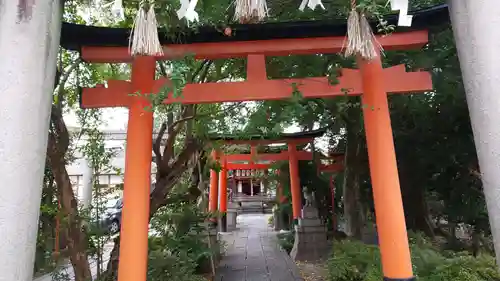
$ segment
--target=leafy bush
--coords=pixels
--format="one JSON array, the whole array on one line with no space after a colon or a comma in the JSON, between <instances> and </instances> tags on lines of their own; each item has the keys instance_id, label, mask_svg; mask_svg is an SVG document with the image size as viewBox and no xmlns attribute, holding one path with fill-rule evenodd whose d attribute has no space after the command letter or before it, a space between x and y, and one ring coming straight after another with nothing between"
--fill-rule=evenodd
<instances>
[{"instance_id":1,"label":"leafy bush","mask_svg":"<svg viewBox=\"0 0 500 281\"><path fill-rule=\"evenodd\" d=\"M273 225L274 223L274 216L269 216L268 219L268 225Z\"/></svg>"},{"instance_id":2,"label":"leafy bush","mask_svg":"<svg viewBox=\"0 0 500 281\"><path fill-rule=\"evenodd\" d=\"M459 280L476 281L500 281L500 275L496 269L494 257L485 255L476 258L469 254L464 252L455 253L453 252L440 252L427 240L423 237L418 235L412 235L410 240L414 273L418 278L419 281L455 281ZM377 246L367 245L357 241L344 240L335 242L333 254L328 263L328 281L377 281L382 280L383 276L379 250Z\"/></svg>"},{"instance_id":3,"label":"leafy bush","mask_svg":"<svg viewBox=\"0 0 500 281\"><path fill-rule=\"evenodd\" d=\"M285 229L291 229L293 228L291 222L293 221L291 220L292 214L292 208L291 204L287 202L288 203L283 203L276 206L278 206L276 211L281 220L281 223L283 223L282 228Z\"/></svg>"},{"instance_id":4,"label":"leafy bush","mask_svg":"<svg viewBox=\"0 0 500 281\"><path fill-rule=\"evenodd\" d=\"M209 249L207 241L208 238L204 228L203 223L207 218L207 214L200 212L198 208L192 204L178 202L161 209L157 212L151 221L151 229L154 234L149 240L149 254L148 281L178 280L181 281L192 281L205 280L198 273L206 273L206 269L202 269L208 262L214 251L221 251L218 249Z\"/></svg>"},{"instance_id":5,"label":"leafy bush","mask_svg":"<svg viewBox=\"0 0 500 281\"><path fill-rule=\"evenodd\" d=\"M295 235L294 232L284 232L277 234L277 236L279 245L289 254L293 248Z\"/></svg>"},{"instance_id":6,"label":"leafy bush","mask_svg":"<svg viewBox=\"0 0 500 281\"><path fill-rule=\"evenodd\" d=\"M166 280L187 281L205 281L203 277L195 274L195 262L188 256L182 253L173 253L167 250L163 251L153 251L149 253L148 274L148 281L162 281Z\"/></svg>"}]
</instances>

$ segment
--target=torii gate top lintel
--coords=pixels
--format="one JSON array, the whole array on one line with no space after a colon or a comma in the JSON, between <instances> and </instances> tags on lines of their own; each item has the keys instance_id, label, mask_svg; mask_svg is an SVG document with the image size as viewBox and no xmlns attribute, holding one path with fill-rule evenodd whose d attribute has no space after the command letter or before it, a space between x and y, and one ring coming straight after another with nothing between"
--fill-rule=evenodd
<instances>
[{"instance_id":1,"label":"torii gate top lintel","mask_svg":"<svg viewBox=\"0 0 500 281\"><path fill-rule=\"evenodd\" d=\"M175 46L185 53L193 52L198 58L211 58L219 56L230 57L247 57L247 81L228 82L188 83L184 88L181 97L170 97L164 100L165 104L178 103L191 104L267 100L279 100L291 97L295 85L304 98L324 98L347 95L359 95L363 94L362 78L359 70L349 69L342 69L338 84L334 85L330 84L327 77L315 77L292 79L268 79L266 70L265 55L282 55L312 53L335 53L340 51L345 37L329 37L231 42L188 44ZM83 88L80 106L87 108L120 107L129 107L132 101L142 97L130 95L138 91L133 82L120 80L109 80L106 87L98 85L94 88ZM383 69L380 74L386 93L395 93L424 92L432 89L431 73L421 71L413 72L406 72L404 64ZM412 32L396 33L378 38L381 45L388 50L392 46L398 49L405 49L424 46L428 41L428 31L413 31ZM116 49L115 47L91 47L91 49L83 48L82 53L83 58L92 62L116 62L115 56L121 53L128 53L127 48ZM143 67L137 64L145 65L154 69L154 61L158 58L150 57L136 57L132 64L137 72L144 71ZM168 81L166 77L155 80L150 74L147 79L151 79L148 83L152 89L152 93L158 93ZM166 49L166 55L174 51L170 49ZM149 63L140 63L145 60Z\"/></svg>"},{"instance_id":2,"label":"torii gate top lintel","mask_svg":"<svg viewBox=\"0 0 500 281\"><path fill-rule=\"evenodd\" d=\"M238 144L254 146L261 145L266 145L284 143L303 144L308 143L312 141L316 138L324 135L327 129L325 128L320 128L320 129L302 132L290 133L283 133L275 136L252 135L244 137L239 137L232 135L215 135L208 137L212 141L219 141L225 144Z\"/></svg>"},{"instance_id":3,"label":"torii gate top lintel","mask_svg":"<svg viewBox=\"0 0 500 281\"><path fill-rule=\"evenodd\" d=\"M340 53L344 47L345 36L328 36L324 37L298 38L276 39L249 41L215 42L206 43L174 44L163 45L164 55L155 57L156 60L168 60L180 58L186 55L192 54L198 59L222 59L247 57L254 54L264 54L271 56L302 55L324 53ZM394 33L388 36L384 35L377 35L377 42L386 50L400 50L415 49L423 47L428 42L428 32L425 30L411 31ZM81 51L81 55L83 60L90 63L131 63L133 59L127 47L91 46L82 46Z\"/></svg>"},{"instance_id":4,"label":"torii gate top lintel","mask_svg":"<svg viewBox=\"0 0 500 281\"><path fill-rule=\"evenodd\" d=\"M273 136L252 135L244 137L240 137L232 135L214 135L208 138L212 141L217 142L221 142L226 145L249 145L250 149L249 153L231 154L233 153L223 153L223 148L215 148L212 152L212 158L225 163L232 162L245 161L254 164L255 161L284 161L289 159L289 152L278 149L278 151L271 149L271 144L284 143L289 148L291 146L295 147L312 142L315 138L323 136L327 129L325 128L321 128L319 129L304 132L288 133L284 133ZM300 150L296 152L299 158L305 158L302 160L312 160L312 152L302 151ZM269 145L267 151L259 153L257 147L261 145Z\"/></svg>"}]
</instances>

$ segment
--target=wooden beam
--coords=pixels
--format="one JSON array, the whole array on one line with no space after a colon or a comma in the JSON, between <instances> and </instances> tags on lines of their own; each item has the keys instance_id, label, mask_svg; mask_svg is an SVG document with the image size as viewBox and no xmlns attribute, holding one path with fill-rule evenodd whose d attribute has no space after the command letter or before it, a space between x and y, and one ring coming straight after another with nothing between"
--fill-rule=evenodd
<instances>
[{"instance_id":1,"label":"wooden beam","mask_svg":"<svg viewBox=\"0 0 500 281\"><path fill-rule=\"evenodd\" d=\"M269 169L271 166L271 164L255 164L233 163L228 163L226 167L227 167L228 170L262 170Z\"/></svg>"},{"instance_id":2,"label":"wooden beam","mask_svg":"<svg viewBox=\"0 0 500 281\"><path fill-rule=\"evenodd\" d=\"M323 164L318 167L319 171L322 172L339 172L343 170L344 169L344 165L340 163L337 163L333 164Z\"/></svg>"},{"instance_id":3,"label":"wooden beam","mask_svg":"<svg viewBox=\"0 0 500 281\"><path fill-rule=\"evenodd\" d=\"M93 88L83 88L81 96L81 108L95 108L118 107L128 107L130 99L129 95L133 93L132 86L130 81L116 80L107 80L107 86L100 84Z\"/></svg>"},{"instance_id":4,"label":"wooden beam","mask_svg":"<svg viewBox=\"0 0 500 281\"><path fill-rule=\"evenodd\" d=\"M255 164L233 163L228 163L227 165L227 169L230 170L263 170L268 169L272 167L272 164ZM318 168L320 172L339 172L343 170L344 169L344 165L340 163L336 163L334 164L321 164Z\"/></svg>"},{"instance_id":5,"label":"wooden beam","mask_svg":"<svg viewBox=\"0 0 500 281\"><path fill-rule=\"evenodd\" d=\"M284 151L280 153L271 153L257 154L255 157L250 154L232 154L221 156L221 161L224 160L228 162L228 163L232 162L243 161L249 162L266 161L274 162L279 161L288 161L289 157L288 151ZM298 160L312 160L313 156L312 152L306 151L297 151L297 156Z\"/></svg>"},{"instance_id":6,"label":"wooden beam","mask_svg":"<svg viewBox=\"0 0 500 281\"><path fill-rule=\"evenodd\" d=\"M295 88L300 91L304 98L326 98L346 95L362 95L361 79L358 70L348 69L343 69L337 85L331 85L326 77L295 79L282 79L278 80L254 79L250 81L233 82L187 84L180 97L169 97L163 102L169 104L173 103L194 104L264 100L277 100L290 98ZM432 90L432 82L430 72L406 72L404 64L384 69L385 90L389 93L400 93L423 92ZM128 97L132 92L126 81L109 80L108 87L101 86L94 88L84 88L82 94L82 108L95 108L124 106ZM168 81L164 78L157 81L154 92L158 92Z\"/></svg>"},{"instance_id":7,"label":"wooden beam","mask_svg":"<svg viewBox=\"0 0 500 281\"><path fill-rule=\"evenodd\" d=\"M215 140L215 142L219 141L224 143L225 144L238 144L245 145L243 144L250 145L266 145L280 143L293 143L297 145L305 144L309 143L315 139L313 138L308 138L304 137L306 138L296 138L290 139L286 138L274 139L264 139L242 140Z\"/></svg>"},{"instance_id":8,"label":"wooden beam","mask_svg":"<svg viewBox=\"0 0 500 281\"><path fill-rule=\"evenodd\" d=\"M327 77L320 77L297 79L261 80L256 83L252 81L191 84L186 85L181 96L176 98L172 97L165 99L164 103L169 104L174 103L193 104L249 101L268 100L279 100L291 98L292 94L295 89L299 91L303 98L329 98L346 95L357 96L362 94L362 85L358 70L343 69L341 78L339 76L339 84L335 85L330 84ZM384 80L386 87L386 92L394 94L399 93L406 93L428 91L432 90L432 82L430 73L426 72L406 72L404 64L384 69Z\"/></svg>"},{"instance_id":9,"label":"wooden beam","mask_svg":"<svg viewBox=\"0 0 500 281\"><path fill-rule=\"evenodd\" d=\"M156 60L169 60L182 57L186 55L192 54L199 59L215 59L226 58L245 57L250 54L265 54L271 56L285 56L295 54L322 54L339 53L343 48L345 44L345 36L337 37L324 37L289 39L281 39L250 41L223 42L213 43L177 44L163 45L164 56L158 56ZM389 34L385 36L377 36L377 40L385 50L404 50L423 47L428 41L428 32L424 30ZM132 58L127 47L100 47L84 46L81 51L82 59L87 62L96 63L124 63L131 62Z\"/></svg>"}]
</instances>

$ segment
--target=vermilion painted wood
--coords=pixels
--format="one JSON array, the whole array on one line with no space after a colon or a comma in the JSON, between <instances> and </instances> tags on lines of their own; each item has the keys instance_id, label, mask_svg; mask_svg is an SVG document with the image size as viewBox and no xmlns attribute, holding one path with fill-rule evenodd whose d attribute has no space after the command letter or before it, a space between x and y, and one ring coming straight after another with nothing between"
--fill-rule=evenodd
<instances>
[{"instance_id":1,"label":"vermilion painted wood","mask_svg":"<svg viewBox=\"0 0 500 281\"><path fill-rule=\"evenodd\" d=\"M232 154L222 155L220 159L229 162L227 163L233 162L244 161L248 162L263 161L271 161L269 162L278 161L288 161L289 157L289 151L283 151L279 153L273 153L251 154ZM296 154L298 160L307 161L313 160L313 156L312 152L308 151L297 151ZM335 156L318 156L319 159L332 160L334 161L334 164L338 164L343 163L343 155L337 155ZM295 143L289 141L287 143ZM326 165L332 165L331 163Z\"/></svg>"},{"instance_id":2,"label":"vermilion painted wood","mask_svg":"<svg viewBox=\"0 0 500 281\"><path fill-rule=\"evenodd\" d=\"M227 166L227 170L261 170L270 169L272 166L272 164L263 164L247 163L249 164L243 163L228 163ZM318 168L321 172L338 172L343 170L344 166L343 164L320 164Z\"/></svg>"},{"instance_id":3,"label":"vermilion painted wood","mask_svg":"<svg viewBox=\"0 0 500 281\"><path fill-rule=\"evenodd\" d=\"M297 145L309 143L315 138L309 138L303 137L305 138L296 138L290 139L286 138L272 139L265 139L243 140L219 140L222 142L226 144L238 144L259 145L264 145L282 143L293 143Z\"/></svg>"},{"instance_id":4,"label":"vermilion painted wood","mask_svg":"<svg viewBox=\"0 0 500 281\"><path fill-rule=\"evenodd\" d=\"M211 169L210 172L210 179L209 200L209 212L216 212L218 208L218 203L219 177L218 172L215 170ZM217 150L213 150L211 154L212 159L218 159L219 156Z\"/></svg>"},{"instance_id":5,"label":"vermilion painted wood","mask_svg":"<svg viewBox=\"0 0 500 281\"><path fill-rule=\"evenodd\" d=\"M344 164L340 163L336 164L323 164L318 167L319 171L322 172L339 172L343 170L344 168Z\"/></svg>"},{"instance_id":6,"label":"vermilion painted wood","mask_svg":"<svg viewBox=\"0 0 500 281\"><path fill-rule=\"evenodd\" d=\"M152 144L151 137L153 133L153 113L144 109L150 102L144 99L135 97L129 101L129 116L127 128L127 148L125 158L125 167L121 229L121 239L119 251L118 281L145 281L147 274L148 237L150 204L151 170L151 156ZM132 69L133 90L145 92L151 91L154 83L156 61L150 57L144 56L135 58Z\"/></svg>"},{"instance_id":7,"label":"vermilion painted wood","mask_svg":"<svg viewBox=\"0 0 500 281\"><path fill-rule=\"evenodd\" d=\"M324 98L347 95L361 95L363 91L359 71L350 69L343 69L337 85L330 85L327 77L321 77L297 79L270 80L262 78L263 74L254 69L250 70L257 74L248 81L212 83L186 84L181 97L174 97L170 96L165 100L165 104L176 103L191 104L210 103L285 99L291 97L294 89L293 84L296 88L304 98ZM82 95L82 107L87 108L120 107L127 107L133 92L130 82L119 80L110 80L107 87L100 85L94 88L84 88ZM421 71L417 72L406 72L404 64L384 69L383 76L386 93L400 93L423 92L432 90L432 82L430 73ZM167 82L165 78L156 81L154 92L158 93Z\"/></svg>"},{"instance_id":8,"label":"vermilion painted wood","mask_svg":"<svg viewBox=\"0 0 500 281\"><path fill-rule=\"evenodd\" d=\"M219 194L220 199L219 206L219 211L224 215L227 211L227 174L228 172L227 163L223 161L222 168L220 171L219 184Z\"/></svg>"},{"instance_id":9,"label":"vermilion painted wood","mask_svg":"<svg viewBox=\"0 0 500 281\"><path fill-rule=\"evenodd\" d=\"M252 163L254 164L248 163L250 164L238 163L228 163L227 166L227 170L251 170L249 169L256 170L262 170L269 169L271 166L271 164L258 164Z\"/></svg>"},{"instance_id":10,"label":"vermilion painted wood","mask_svg":"<svg viewBox=\"0 0 500 281\"><path fill-rule=\"evenodd\" d=\"M212 56L233 57L248 56L247 81L212 83L188 84L184 89L181 97L169 96L164 103L179 103L190 104L266 100L276 100L289 98L296 88L304 98L324 98L345 95L359 95L363 92L359 70L343 69L337 85L330 85L326 77L294 79L268 80L265 65L265 55L286 55L294 53L322 53L326 50L339 51L342 46L343 37L331 37L317 38L270 40L223 43L209 43L182 45L172 45L167 48L165 59L170 54L192 52L203 58ZM129 105L131 95L135 93L129 81L109 80L106 87L99 85L94 88L84 88L82 95L82 107L87 108L116 107L125 107ZM382 73L386 93L401 93L431 91L432 87L431 75L427 72L414 72L406 73L404 64L385 69ZM402 47L406 49L412 46L421 46L428 41L427 31L415 31L417 32L398 33L378 38L380 44L387 49ZM111 58L123 55L124 48L97 48L93 47L81 50L83 58L90 61L100 56L99 62L117 62ZM155 81L152 93L158 93L169 81L164 78ZM124 53L128 56L128 51Z\"/></svg>"},{"instance_id":11,"label":"vermilion painted wood","mask_svg":"<svg viewBox=\"0 0 500 281\"><path fill-rule=\"evenodd\" d=\"M221 160L222 159L228 162L247 161L245 162L266 161L274 162L277 161L288 161L289 157L288 151L284 151L280 153L275 153L253 154L255 155L249 154L232 154L221 156ZM297 151L297 156L298 160L312 160L313 156L311 152L305 151Z\"/></svg>"},{"instance_id":12,"label":"vermilion painted wood","mask_svg":"<svg viewBox=\"0 0 500 281\"><path fill-rule=\"evenodd\" d=\"M157 60L168 60L182 57L189 54L194 54L197 59L217 59L224 58L245 57L251 54L265 54L269 56L285 56L293 54L316 54L339 53L345 47L345 37L341 36L339 37L324 37L289 39L282 39L251 41L224 42L214 43L179 44L163 45L164 55L156 57ZM423 47L428 41L428 32L425 30L421 31L416 31L400 33L395 33L385 36L377 36L378 43L386 50L404 50ZM127 47L89 47L82 47L81 53L83 61L94 63L123 63L132 62L132 57Z\"/></svg>"},{"instance_id":13,"label":"vermilion painted wood","mask_svg":"<svg viewBox=\"0 0 500 281\"><path fill-rule=\"evenodd\" d=\"M302 197L300 183L299 171L297 153L296 147L293 145L288 145L289 159L289 168L290 184L290 188L292 199L292 209L293 219L297 219L301 218L302 202Z\"/></svg>"},{"instance_id":14,"label":"vermilion painted wood","mask_svg":"<svg viewBox=\"0 0 500 281\"><path fill-rule=\"evenodd\" d=\"M413 272L403 205L399 179L389 107L384 83L379 79L383 74L381 56L377 57L370 61L366 61L359 58L358 63L362 76L364 92L362 96L363 114L370 173L374 202L379 246L381 254L382 268L385 277L390 280L413 280Z\"/></svg>"}]
</instances>

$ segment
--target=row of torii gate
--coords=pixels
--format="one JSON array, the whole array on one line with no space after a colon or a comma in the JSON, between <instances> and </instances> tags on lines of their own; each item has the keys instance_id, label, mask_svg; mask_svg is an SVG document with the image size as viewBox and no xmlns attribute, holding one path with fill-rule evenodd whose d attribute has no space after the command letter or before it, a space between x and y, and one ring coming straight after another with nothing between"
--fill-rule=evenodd
<instances>
[{"instance_id":1,"label":"row of torii gate","mask_svg":"<svg viewBox=\"0 0 500 281\"><path fill-rule=\"evenodd\" d=\"M164 103L204 103L283 99L289 97L294 83L305 98L328 98L344 95L343 89L349 89L348 95L359 95L362 99L370 169L383 271L386 280L414 280L406 229L387 99L387 93L413 93L430 91L432 87L430 74L426 72L407 73L403 65L383 69L380 57L372 61L358 60L359 70L343 69L338 85L329 85L327 77L275 80L266 79L265 55L282 56L297 54L339 53L343 48L344 36L310 38L167 45L163 57L130 57L127 47L110 47L88 46L81 49L82 60L92 63L132 63L132 81L109 81L107 86L83 90L82 105L87 108L124 107L129 108L123 217L118 281L145 281L147 272L149 199L153 121L153 113L144 110L148 100L130 96L131 92L156 93L164 84L166 79L155 80L156 60L167 60L194 53L197 59L247 58L247 80L240 82L189 84L185 87L182 97L166 99ZM1 1L0 32L0 87L2 91L0 106L0 162L2 189L0 198L0 281L31 281L43 174L53 86L60 31L61 1L39 1L35 4L24 1ZM494 239L498 243L500 235L499 172L500 130L498 124L500 116L498 95L494 94L500 82L497 49L500 42L500 29L498 23L500 8L496 0L469 1L450 0L450 13L465 83L470 113ZM414 31L378 37L378 41L385 50L398 50L423 47L428 41L427 31Z\"/></svg>"},{"instance_id":2,"label":"row of torii gate","mask_svg":"<svg viewBox=\"0 0 500 281\"><path fill-rule=\"evenodd\" d=\"M298 220L301 216L302 202L302 190L300 184L298 161L310 161L314 160L314 152L301 150L297 150L297 146L307 144L313 142L315 138L323 134L325 130L317 130L303 133L283 135L280 137L272 139L250 140L222 140L226 144L243 144L250 145L250 154L225 154L219 149L213 149L211 156L212 160L218 163L221 168L219 172L213 168L210 172L209 211L214 212L219 211L221 214L221 228L224 232L227 228L226 214L228 210L228 188L227 184L228 172L232 170L262 170L266 172L273 168L273 164L280 161L287 161L289 165L290 188L293 220ZM320 156L317 162L318 172L331 172L330 183L332 206L332 214L335 215L334 205L335 199L335 186L333 180L333 174L343 170L343 153L332 153L330 157ZM286 143L287 147L287 151L282 151L279 153L257 153L257 145L263 145L276 144L278 143ZM276 194L278 203L282 203L285 199L283 195L283 186L278 182ZM322 163L326 160L329 163ZM258 163L256 162L268 162L266 163ZM275 173L279 173L278 169Z\"/></svg>"}]
</instances>

